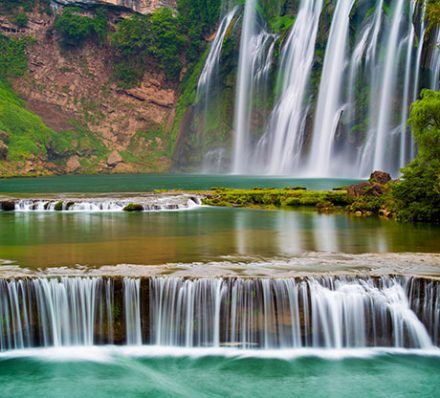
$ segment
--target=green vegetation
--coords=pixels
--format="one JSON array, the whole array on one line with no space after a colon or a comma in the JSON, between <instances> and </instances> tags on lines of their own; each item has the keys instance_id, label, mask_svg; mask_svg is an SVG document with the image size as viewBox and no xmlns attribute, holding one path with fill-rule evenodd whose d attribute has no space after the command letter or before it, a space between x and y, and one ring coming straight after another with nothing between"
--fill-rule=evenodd
<instances>
[{"instance_id":1,"label":"green vegetation","mask_svg":"<svg viewBox=\"0 0 440 398\"><path fill-rule=\"evenodd\" d=\"M13 19L13 21L18 27L23 28L27 26L28 22L28 18L26 14L22 12L19 12Z\"/></svg>"},{"instance_id":2,"label":"green vegetation","mask_svg":"<svg viewBox=\"0 0 440 398\"><path fill-rule=\"evenodd\" d=\"M200 54L204 51L206 44L204 37L210 34L218 22L220 12L221 2L217 0L177 0L179 32L186 37L185 54L187 61L191 64L195 63L199 60Z\"/></svg>"},{"instance_id":3,"label":"green vegetation","mask_svg":"<svg viewBox=\"0 0 440 398\"><path fill-rule=\"evenodd\" d=\"M417 221L440 222L440 92L435 92L431 90L422 90L421 99L412 104L409 122L414 136L419 148L418 156L403 170L402 180L392 187L393 204L396 218L402 221Z\"/></svg>"},{"instance_id":4,"label":"green vegetation","mask_svg":"<svg viewBox=\"0 0 440 398\"><path fill-rule=\"evenodd\" d=\"M128 203L123 209L123 211L131 212L135 212L142 211L144 210L142 205L133 203Z\"/></svg>"},{"instance_id":5,"label":"green vegetation","mask_svg":"<svg viewBox=\"0 0 440 398\"><path fill-rule=\"evenodd\" d=\"M92 17L81 15L81 9L74 7L68 7L64 9L63 13L57 16L54 24L54 28L61 37L61 42L63 46L70 46L75 47L83 45L87 40L94 39L102 40L105 38L107 30L107 16L105 10L100 8L96 10L95 16Z\"/></svg>"},{"instance_id":6,"label":"green vegetation","mask_svg":"<svg viewBox=\"0 0 440 398\"><path fill-rule=\"evenodd\" d=\"M336 206L340 207L350 205L354 200L348 196L346 190L324 191L308 191L302 188L270 189L255 188L251 190L219 188L215 189L203 202L207 205L233 207L249 207L272 206L290 207L317 206L322 209L327 209Z\"/></svg>"},{"instance_id":7,"label":"green vegetation","mask_svg":"<svg viewBox=\"0 0 440 398\"><path fill-rule=\"evenodd\" d=\"M173 16L172 11L167 8L161 8L149 16L135 15L120 22L117 27L111 38L111 44L116 54L116 58L115 77L126 85L130 86L138 83L141 79L145 70L147 58L150 58L154 60L159 68L164 71L168 79L175 80L179 77L181 66L179 55L184 39L177 30L177 18Z\"/></svg>"},{"instance_id":8,"label":"green vegetation","mask_svg":"<svg viewBox=\"0 0 440 398\"><path fill-rule=\"evenodd\" d=\"M27 38L21 39L13 39L5 36L0 33L0 80L18 77L24 75L27 70L28 64L26 52L26 47L32 40Z\"/></svg>"},{"instance_id":9,"label":"green vegetation","mask_svg":"<svg viewBox=\"0 0 440 398\"><path fill-rule=\"evenodd\" d=\"M429 22L429 27L430 29L436 26L440 25L440 0L430 0L427 5L426 14L427 12L427 18Z\"/></svg>"},{"instance_id":10,"label":"green vegetation","mask_svg":"<svg viewBox=\"0 0 440 398\"><path fill-rule=\"evenodd\" d=\"M15 94L8 84L0 82L0 144L5 145L7 149L5 160L13 162L20 162L32 159L50 160L55 162L59 161L64 162L66 158L74 154L105 157L106 151L102 143L88 131L83 129L78 129L62 132L56 132L46 126L39 117L25 108L25 104Z\"/></svg>"}]
</instances>

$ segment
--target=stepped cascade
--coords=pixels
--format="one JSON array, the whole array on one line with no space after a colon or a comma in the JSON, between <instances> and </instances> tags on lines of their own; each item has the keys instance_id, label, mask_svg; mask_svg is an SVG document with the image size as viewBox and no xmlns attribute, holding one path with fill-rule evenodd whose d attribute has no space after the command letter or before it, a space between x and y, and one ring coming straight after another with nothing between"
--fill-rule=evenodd
<instances>
[{"instance_id":1,"label":"stepped cascade","mask_svg":"<svg viewBox=\"0 0 440 398\"><path fill-rule=\"evenodd\" d=\"M437 89L439 85L440 57L438 46L440 36L438 28L428 30L427 1L403 0L368 0L358 1L335 0L326 3L321 0L299 0L291 10L263 12L264 5L256 0L248 0L243 5L225 4L221 21L199 79L195 112L185 128L194 134L203 135L202 144L191 147L190 167L208 172L231 172L237 174L259 174L319 177L365 177L374 169L386 170L394 175L415 156L416 148L406 123L411 103L417 99L422 88ZM274 21L291 17L291 26L281 32ZM236 43L235 52L231 52L231 43ZM199 153L199 160L195 160L195 153ZM230 82L236 80L232 90Z\"/></svg>"},{"instance_id":2,"label":"stepped cascade","mask_svg":"<svg viewBox=\"0 0 440 398\"><path fill-rule=\"evenodd\" d=\"M95 198L79 197L70 197L39 199L11 199L0 202L0 211L31 212L49 212L53 211L74 212L121 212L124 210L133 210L129 208L136 206L135 210L140 211L172 211L192 209L201 206L201 196L183 194L177 195L152 195L114 198L99 197Z\"/></svg>"},{"instance_id":3,"label":"stepped cascade","mask_svg":"<svg viewBox=\"0 0 440 398\"><path fill-rule=\"evenodd\" d=\"M260 279L218 278L187 279L176 277L127 278L91 277L46 277L23 279L0 280L0 351L40 346L87 346L100 344L149 345L184 347L235 347L244 349L343 348L387 347L428 349L440 345L440 286L437 280L399 277L352 277L310 276L306 278Z\"/></svg>"}]
</instances>

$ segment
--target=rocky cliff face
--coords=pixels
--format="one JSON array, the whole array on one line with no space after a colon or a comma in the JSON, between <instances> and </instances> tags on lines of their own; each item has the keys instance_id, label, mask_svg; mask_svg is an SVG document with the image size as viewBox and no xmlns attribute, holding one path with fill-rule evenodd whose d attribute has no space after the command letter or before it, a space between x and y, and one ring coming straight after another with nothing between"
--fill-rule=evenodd
<instances>
[{"instance_id":1,"label":"rocky cliff face","mask_svg":"<svg viewBox=\"0 0 440 398\"><path fill-rule=\"evenodd\" d=\"M56 160L55 164L50 158L35 158L23 164L7 165L7 174L39 174L41 170L57 173L88 172L160 172L168 170L171 164L167 140L174 118L176 98L176 85L168 82L162 72L151 62L139 86L131 89L121 88L112 78L112 67L111 52L107 46L89 42L82 47L72 50L63 50L59 43L59 39L53 31L54 15L36 12L28 13L28 22L25 28L18 29L5 18L0 15L0 32L11 37L34 37L34 43L28 50L29 70L25 76L13 81L13 89L26 101L26 107L40 117L46 125L60 134L78 127L90 131L105 146L105 153L100 156L72 152L68 147L65 152L50 154ZM138 7L145 12L147 5L159 4L155 1L102 1L102 3L124 3ZM127 16L126 11L113 9L108 16L110 24Z\"/></svg>"},{"instance_id":2,"label":"rocky cliff face","mask_svg":"<svg viewBox=\"0 0 440 398\"><path fill-rule=\"evenodd\" d=\"M119 7L129 9L136 12L144 14L150 13L156 9L161 7L165 7L176 8L176 0L53 0L53 2L63 5L105 5Z\"/></svg>"}]
</instances>

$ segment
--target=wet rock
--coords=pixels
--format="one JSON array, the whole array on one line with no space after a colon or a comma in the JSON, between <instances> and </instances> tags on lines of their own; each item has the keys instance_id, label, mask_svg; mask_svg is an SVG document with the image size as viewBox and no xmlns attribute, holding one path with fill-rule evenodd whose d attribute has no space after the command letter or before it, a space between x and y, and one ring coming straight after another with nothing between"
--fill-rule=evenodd
<instances>
[{"instance_id":1,"label":"wet rock","mask_svg":"<svg viewBox=\"0 0 440 398\"><path fill-rule=\"evenodd\" d=\"M132 203L128 203L123 209L123 211L132 212L139 211L143 211L144 209L144 207L140 204Z\"/></svg>"},{"instance_id":2,"label":"wet rock","mask_svg":"<svg viewBox=\"0 0 440 398\"><path fill-rule=\"evenodd\" d=\"M0 209L3 211L14 211L15 209L15 202L13 201L4 201L0 202Z\"/></svg>"},{"instance_id":3,"label":"wet rock","mask_svg":"<svg viewBox=\"0 0 440 398\"><path fill-rule=\"evenodd\" d=\"M390 174L387 173L382 171L377 171L376 169L370 176L370 177L369 181L372 183L385 184L392 180Z\"/></svg>"},{"instance_id":4,"label":"wet rock","mask_svg":"<svg viewBox=\"0 0 440 398\"><path fill-rule=\"evenodd\" d=\"M78 156L74 155L69 158L66 164L66 172L70 174L76 172L81 166Z\"/></svg>"}]
</instances>

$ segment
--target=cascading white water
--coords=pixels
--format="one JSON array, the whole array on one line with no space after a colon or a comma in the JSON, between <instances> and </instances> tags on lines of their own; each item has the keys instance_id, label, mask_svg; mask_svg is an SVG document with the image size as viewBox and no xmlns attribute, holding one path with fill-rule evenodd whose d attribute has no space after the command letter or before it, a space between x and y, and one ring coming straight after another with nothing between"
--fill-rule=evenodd
<instances>
[{"instance_id":1,"label":"cascading white water","mask_svg":"<svg viewBox=\"0 0 440 398\"><path fill-rule=\"evenodd\" d=\"M0 350L30 347L35 345L48 346L90 345L94 344L95 328L95 323L99 318L103 327L103 320L109 312L108 305L110 304L106 297L111 294L111 284L105 282L100 278L72 278L50 279L40 278L34 280L0 281ZM105 332L112 329L111 319L106 318L108 328Z\"/></svg>"},{"instance_id":2,"label":"cascading white water","mask_svg":"<svg viewBox=\"0 0 440 398\"><path fill-rule=\"evenodd\" d=\"M126 341L128 345L142 345L141 317L140 300L140 280L133 278L125 278L123 282L124 299L124 303L126 334Z\"/></svg>"},{"instance_id":3,"label":"cascading white water","mask_svg":"<svg viewBox=\"0 0 440 398\"><path fill-rule=\"evenodd\" d=\"M237 11L237 7L235 7L223 17L218 28L214 39L212 43L197 85L197 96L199 99L210 95L209 91L212 85L212 81L215 75L218 71L219 61L224 39L230 25Z\"/></svg>"},{"instance_id":4,"label":"cascading white water","mask_svg":"<svg viewBox=\"0 0 440 398\"><path fill-rule=\"evenodd\" d=\"M410 31L405 39L407 50L405 65L405 72L402 103L400 130L400 142L399 165L400 168L405 166L409 159L410 154L408 150L408 147L411 141L407 126L407 122L409 106L409 102L411 82L410 80L411 74L411 64L413 52L413 46L415 34L415 30L412 21L416 7L414 1L411 4L411 11L408 17L409 19L408 24L410 27ZM414 85L415 89L418 86Z\"/></svg>"},{"instance_id":5,"label":"cascading white water","mask_svg":"<svg viewBox=\"0 0 440 398\"><path fill-rule=\"evenodd\" d=\"M398 64L397 60L398 56L399 32L403 15L403 10L404 0L396 0L390 32L387 44L386 56L381 85L381 90L379 98L378 114L377 124L375 128L376 134L374 149L373 168L381 170L390 170L391 167L387 141L389 131L392 129L391 121L392 111L392 96L396 82L397 76L396 72Z\"/></svg>"},{"instance_id":6,"label":"cascading white water","mask_svg":"<svg viewBox=\"0 0 440 398\"><path fill-rule=\"evenodd\" d=\"M233 281L223 280L185 280L178 278L158 278L150 281L150 289L150 327L154 344L193 347L222 346L234 346L246 348L298 348L302 347L353 348L383 345L387 346L429 348L433 343L426 328L412 309L406 294L408 287L406 283L393 279L386 279L377 284L372 279L360 280L326 278L310 278L303 282L292 279L271 280L265 279L260 281L239 279ZM438 291L429 286L431 294L421 307L427 310L429 315L424 315L429 324L428 329L439 323L437 301L431 309L428 303L437 300Z\"/></svg>"},{"instance_id":7,"label":"cascading white water","mask_svg":"<svg viewBox=\"0 0 440 398\"><path fill-rule=\"evenodd\" d=\"M321 77L317 107L315 117L309 164L309 170L313 175L322 176L328 176L331 171L331 157L333 149L335 137L344 106L341 100L344 71L346 66L346 55L349 24L349 15L355 0L338 0L335 10L329 34Z\"/></svg>"},{"instance_id":8,"label":"cascading white water","mask_svg":"<svg viewBox=\"0 0 440 398\"><path fill-rule=\"evenodd\" d=\"M245 6L244 11L240 44L240 52L237 76L235 105L234 128L232 162L232 172L236 174L249 172L248 166L254 149L251 136L254 95L260 87L264 87L269 70L270 72L271 59L273 52L274 41L276 36L267 32L266 28L259 23L259 16L257 12L257 0L247 0Z\"/></svg>"},{"instance_id":9,"label":"cascading white water","mask_svg":"<svg viewBox=\"0 0 440 398\"><path fill-rule=\"evenodd\" d=\"M237 13L238 7L236 6L225 14L222 19L217 30L215 37L212 43L197 85L197 105L202 119L200 128L201 132L201 137L199 140L203 142L211 115L217 110L212 106L213 91L217 89L219 70L219 61L225 38ZM203 172L212 171L221 172L223 165L223 161L225 150L222 143L218 143L220 147L207 151L203 157Z\"/></svg>"},{"instance_id":10,"label":"cascading white water","mask_svg":"<svg viewBox=\"0 0 440 398\"><path fill-rule=\"evenodd\" d=\"M430 88L433 90L439 90L440 76L440 27L438 27L435 34L434 39L434 45L433 49L431 53L430 64L431 75L430 82Z\"/></svg>"},{"instance_id":11,"label":"cascading white water","mask_svg":"<svg viewBox=\"0 0 440 398\"><path fill-rule=\"evenodd\" d=\"M60 211L83 212L122 212L127 205L134 204L141 206L144 211L166 211L192 209L201 205L201 198L195 195L175 195L155 196L151 196L116 199L94 198L87 199L81 198L47 199L18 199L12 200L15 212L46 211ZM0 212L3 208L2 201L0 203Z\"/></svg>"},{"instance_id":12,"label":"cascading white water","mask_svg":"<svg viewBox=\"0 0 440 398\"><path fill-rule=\"evenodd\" d=\"M312 64L320 15L322 10L322 0L302 0L298 12L296 19L282 50L279 74L283 82L280 97L273 111L267 132L260 141L259 146L263 147L259 151L268 151L268 165L265 171L271 174L286 174L298 166L302 151L304 135L304 123L307 112L307 104L306 97Z\"/></svg>"},{"instance_id":13,"label":"cascading white water","mask_svg":"<svg viewBox=\"0 0 440 398\"><path fill-rule=\"evenodd\" d=\"M380 278L320 277L273 279L188 279L172 277L115 279L107 278L43 278L24 280L0 280L0 351L37 346L71 346L114 343L140 346L144 343L164 346L195 347L232 347L269 349L302 348L329 348L396 347L429 348L439 343L440 309L440 286L438 281L421 279L384 277Z\"/></svg>"}]
</instances>

